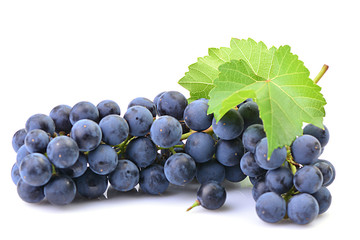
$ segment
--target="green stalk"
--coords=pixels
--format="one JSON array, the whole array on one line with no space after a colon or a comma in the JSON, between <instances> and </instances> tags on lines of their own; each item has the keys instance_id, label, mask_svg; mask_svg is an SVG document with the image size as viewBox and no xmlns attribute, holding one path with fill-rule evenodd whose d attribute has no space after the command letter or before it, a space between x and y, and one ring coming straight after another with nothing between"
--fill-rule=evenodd
<instances>
[{"instance_id":1,"label":"green stalk","mask_svg":"<svg viewBox=\"0 0 360 240\"><path fill-rule=\"evenodd\" d=\"M328 70L329 66L325 64L324 64L322 68L318 74L313 80L314 83L317 84L326 72Z\"/></svg>"}]
</instances>

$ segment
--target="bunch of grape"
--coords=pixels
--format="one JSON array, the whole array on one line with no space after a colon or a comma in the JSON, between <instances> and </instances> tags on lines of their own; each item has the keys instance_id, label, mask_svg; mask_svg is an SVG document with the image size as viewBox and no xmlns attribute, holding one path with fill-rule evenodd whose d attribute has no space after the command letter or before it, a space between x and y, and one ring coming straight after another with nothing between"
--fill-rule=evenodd
<instances>
[{"instance_id":1,"label":"bunch of grape","mask_svg":"<svg viewBox=\"0 0 360 240\"><path fill-rule=\"evenodd\" d=\"M186 98L178 91L167 91L157 95L153 101L140 97L131 101L122 118L119 104L110 100L104 100L96 106L89 102L79 102L72 107L65 105L59 105L52 109L49 115L35 114L26 121L25 128L17 131L12 138L13 147L17 154L11 173L13 181L17 186L17 192L21 199L30 203L37 203L45 199L55 205L65 205L71 203L77 195L90 199L102 197L110 186L117 191L129 191L138 186L141 191L150 194L162 194L168 188L169 184L183 186L195 180L200 184L197 194L197 199L192 207L200 205L207 209L219 209L226 201L226 192L222 181L239 182L249 176L253 185L253 195L256 202L256 210L260 218L268 222L277 222L287 216L296 223L310 222L315 216L327 210L331 201L331 196L326 187L334 180L335 170L329 162L318 158L329 138L328 131L309 125L304 128L304 135L297 138L290 148L275 149L270 159L267 159L267 142L257 104L249 99L230 110L217 122L213 116L207 114L208 106L208 99L198 99L189 104Z\"/></svg>"}]
</instances>

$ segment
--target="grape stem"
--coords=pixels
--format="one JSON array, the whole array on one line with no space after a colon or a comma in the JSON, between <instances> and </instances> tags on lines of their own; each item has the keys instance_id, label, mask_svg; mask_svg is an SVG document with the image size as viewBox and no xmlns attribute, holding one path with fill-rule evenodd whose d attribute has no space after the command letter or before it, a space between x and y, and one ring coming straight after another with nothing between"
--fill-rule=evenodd
<instances>
[{"instance_id":1,"label":"grape stem","mask_svg":"<svg viewBox=\"0 0 360 240\"><path fill-rule=\"evenodd\" d=\"M328 70L329 66L325 64L324 64L322 68L318 74L313 80L314 83L317 84L326 72Z\"/></svg>"},{"instance_id":2,"label":"grape stem","mask_svg":"<svg viewBox=\"0 0 360 240\"><path fill-rule=\"evenodd\" d=\"M198 132L194 130L190 130L188 133L182 134L180 141L181 140L187 139L190 135L192 135L194 133ZM213 133L213 129L211 125L209 128L201 132L204 132L209 134Z\"/></svg>"},{"instance_id":3,"label":"grape stem","mask_svg":"<svg viewBox=\"0 0 360 240\"><path fill-rule=\"evenodd\" d=\"M189 211L195 207L200 206L201 205L199 201L197 200L196 200L193 205L189 207L186 211Z\"/></svg>"},{"instance_id":4,"label":"grape stem","mask_svg":"<svg viewBox=\"0 0 360 240\"><path fill-rule=\"evenodd\" d=\"M301 168L302 166L302 165L298 163L294 160L292 155L291 152L291 148L288 146L286 146L287 151L287 155L286 160L289 164L291 169L292 173L295 174L297 170L297 168Z\"/></svg>"}]
</instances>

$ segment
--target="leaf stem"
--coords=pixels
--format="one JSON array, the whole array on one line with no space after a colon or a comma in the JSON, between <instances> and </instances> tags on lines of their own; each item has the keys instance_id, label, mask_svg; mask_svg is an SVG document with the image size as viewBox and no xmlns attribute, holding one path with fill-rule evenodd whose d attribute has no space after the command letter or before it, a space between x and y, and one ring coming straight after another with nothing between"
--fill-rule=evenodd
<instances>
[{"instance_id":1,"label":"leaf stem","mask_svg":"<svg viewBox=\"0 0 360 240\"><path fill-rule=\"evenodd\" d=\"M327 71L329 67L328 65L324 64L317 76L313 79L314 83L317 84L326 72Z\"/></svg>"}]
</instances>

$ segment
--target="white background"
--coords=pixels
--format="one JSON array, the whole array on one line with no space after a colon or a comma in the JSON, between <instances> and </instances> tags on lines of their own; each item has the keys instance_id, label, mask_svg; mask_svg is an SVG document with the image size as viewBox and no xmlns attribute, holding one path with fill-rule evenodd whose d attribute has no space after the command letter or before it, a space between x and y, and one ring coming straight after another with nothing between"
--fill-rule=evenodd
<instances>
[{"instance_id":1,"label":"white background","mask_svg":"<svg viewBox=\"0 0 360 240\"><path fill-rule=\"evenodd\" d=\"M33 1L2 1L0 5L0 16L1 146L1 186L0 195L1 237L49 239L126 239L145 239L155 237L159 239L258 239L262 238L304 239L318 235L322 237L353 236L358 227L359 207L358 179L359 167L358 143L359 133L358 121L359 43L359 28L360 18L356 1L275 1L184 1ZM236 184L227 185L228 197L224 207L217 211L207 211L200 207L185 213L186 208L195 200L197 185L190 185L184 188L172 188L162 196L148 196L141 193L109 194L109 199L76 202L65 207L57 207L46 204L27 204L19 198L10 177L10 171L16 155L11 146L12 135L25 124L28 117L36 113L49 113L52 108L59 104L73 105L79 101L86 100L95 104L105 99L117 100L124 114L129 101L140 96L152 99L161 91L176 90L188 96L188 92L176 83L198 57L205 56L209 47L228 47L231 37L248 38L265 42L268 47L288 44L310 70L313 78L325 63L331 67L319 84L327 101L325 123L330 130L331 139L323 155L335 165L338 177L329 188L333 197L333 203L329 211L308 225L300 226L286 222L275 224L264 223L256 215L250 189Z\"/></svg>"}]
</instances>

